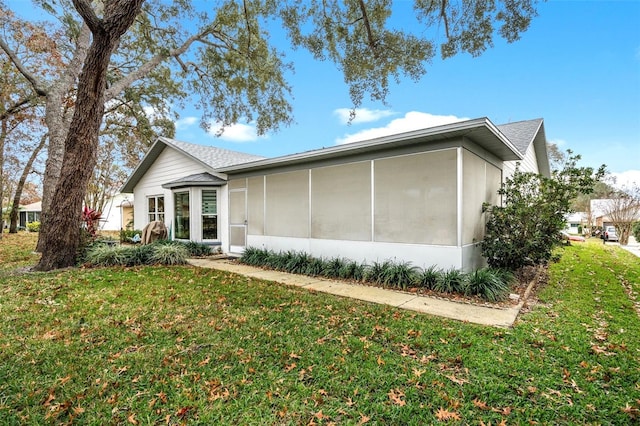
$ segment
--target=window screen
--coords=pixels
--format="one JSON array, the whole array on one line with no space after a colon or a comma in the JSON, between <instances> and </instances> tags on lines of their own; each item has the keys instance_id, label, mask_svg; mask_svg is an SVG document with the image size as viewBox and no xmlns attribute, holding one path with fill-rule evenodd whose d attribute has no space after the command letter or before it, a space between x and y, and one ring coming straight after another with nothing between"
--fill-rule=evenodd
<instances>
[{"instance_id":1,"label":"window screen","mask_svg":"<svg viewBox=\"0 0 640 426\"><path fill-rule=\"evenodd\" d=\"M376 160L374 164L375 205L374 210L375 219L374 228L376 241L446 245L455 245L457 241L456 206L457 208L456 191L457 173L455 148L440 151Z\"/></svg>"},{"instance_id":2,"label":"window screen","mask_svg":"<svg viewBox=\"0 0 640 426\"><path fill-rule=\"evenodd\" d=\"M371 241L371 162L361 162L350 164L312 169L312 238L339 239L361 241Z\"/></svg>"},{"instance_id":3,"label":"window screen","mask_svg":"<svg viewBox=\"0 0 640 426\"><path fill-rule=\"evenodd\" d=\"M289 237L309 237L309 170L303 170L266 176L266 215L265 231L266 235Z\"/></svg>"}]
</instances>

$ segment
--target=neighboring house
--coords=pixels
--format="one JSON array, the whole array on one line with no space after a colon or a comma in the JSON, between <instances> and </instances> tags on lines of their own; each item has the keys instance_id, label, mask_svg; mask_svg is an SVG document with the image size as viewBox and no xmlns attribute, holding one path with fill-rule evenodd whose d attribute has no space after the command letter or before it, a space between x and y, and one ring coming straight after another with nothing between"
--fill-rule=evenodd
<instances>
[{"instance_id":1,"label":"neighboring house","mask_svg":"<svg viewBox=\"0 0 640 426\"><path fill-rule=\"evenodd\" d=\"M42 204L41 202L36 202L28 205L20 206L18 210L19 212L18 229L26 229L27 224L34 222L39 222L41 214Z\"/></svg>"},{"instance_id":2,"label":"neighboring house","mask_svg":"<svg viewBox=\"0 0 640 426\"><path fill-rule=\"evenodd\" d=\"M607 226L614 226L616 220L620 221L621 220L628 219L632 221L640 221L640 207L625 202L618 199L594 199L590 201L590 207L594 218L596 226L606 227ZM622 208L624 206L627 208Z\"/></svg>"},{"instance_id":3,"label":"neighboring house","mask_svg":"<svg viewBox=\"0 0 640 426\"><path fill-rule=\"evenodd\" d=\"M580 234L581 227L585 227L587 224L587 214L583 212L577 212L566 215L566 229L569 233L574 234Z\"/></svg>"},{"instance_id":4,"label":"neighboring house","mask_svg":"<svg viewBox=\"0 0 640 426\"><path fill-rule=\"evenodd\" d=\"M240 253L248 246L303 251L315 256L347 258L368 263L390 259L410 262L415 265L472 270L484 265L480 249L486 217L482 210L483 203L499 204L497 192L504 177L513 173L516 161L521 163L521 169L550 176L543 123L541 119L496 126L486 117L312 151L268 159L231 151L159 138L122 188L122 193L134 193L134 225L139 230L152 220L161 220L169 227L171 238L220 245L225 253Z\"/></svg>"},{"instance_id":5,"label":"neighboring house","mask_svg":"<svg viewBox=\"0 0 640 426\"><path fill-rule=\"evenodd\" d=\"M122 229L127 229L127 226L133 226L133 195L120 193L113 196L106 202L102 212L102 218L100 221L100 229L107 231L118 231Z\"/></svg>"}]
</instances>

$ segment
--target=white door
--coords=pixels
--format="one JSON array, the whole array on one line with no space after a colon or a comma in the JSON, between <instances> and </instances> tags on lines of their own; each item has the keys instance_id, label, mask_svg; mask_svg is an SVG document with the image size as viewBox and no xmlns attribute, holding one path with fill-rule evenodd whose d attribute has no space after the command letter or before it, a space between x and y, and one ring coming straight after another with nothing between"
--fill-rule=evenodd
<instances>
[{"instance_id":1,"label":"white door","mask_svg":"<svg viewBox=\"0 0 640 426\"><path fill-rule=\"evenodd\" d=\"M229 233L230 253L243 253L246 246L247 220L247 201L246 203L247 192L245 188L229 190L229 219L230 229Z\"/></svg>"}]
</instances>

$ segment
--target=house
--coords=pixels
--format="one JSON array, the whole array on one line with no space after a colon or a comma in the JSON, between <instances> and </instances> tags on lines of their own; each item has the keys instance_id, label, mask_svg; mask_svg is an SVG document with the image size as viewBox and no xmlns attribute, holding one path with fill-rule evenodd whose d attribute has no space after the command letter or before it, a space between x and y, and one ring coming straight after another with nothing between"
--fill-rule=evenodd
<instances>
[{"instance_id":1,"label":"house","mask_svg":"<svg viewBox=\"0 0 640 426\"><path fill-rule=\"evenodd\" d=\"M320 257L341 257L368 263L390 259L410 262L415 265L472 270L485 264L480 249L486 218L482 208L483 203L499 204L497 192L503 179L513 173L517 161L522 169L550 176L543 121L539 119L497 126L485 117L373 139L274 158L264 158L232 151L160 138L154 144L122 188L122 193L134 193L134 225L138 230L154 219L166 223L172 239L197 241L220 246L224 253L239 254L248 246L301 251Z\"/></svg>"},{"instance_id":2,"label":"house","mask_svg":"<svg viewBox=\"0 0 640 426\"><path fill-rule=\"evenodd\" d=\"M116 194L108 199L104 206L102 213L102 217L100 221L100 230L109 231L119 231L122 229L127 229L128 226L132 226L133 218L133 194Z\"/></svg>"},{"instance_id":3,"label":"house","mask_svg":"<svg viewBox=\"0 0 640 426\"><path fill-rule=\"evenodd\" d=\"M18 212L19 212L18 227L20 229L26 229L28 223L36 222L40 221L42 206L41 201L22 206L19 207Z\"/></svg>"},{"instance_id":4,"label":"house","mask_svg":"<svg viewBox=\"0 0 640 426\"><path fill-rule=\"evenodd\" d=\"M583 212L576 212L566 215L566 231L572 234L579 234L583 233L583 227L586 227L588 222L587 219L587 213Z\"/></svg>"},{"instance_id":5,"label":"house","mask_svg":"<svg viewBox=\"0 0 640 426\"><path fill-rule=\"evenodd\" d=\"M632 221L640 221L640 207L633 203L625 202L624 199L592 199L590 202L590 208L595 222L595 226L603 227L610 226L614 226L616 221L620 222L628 220Z\"/></svg>"}]
</instances>

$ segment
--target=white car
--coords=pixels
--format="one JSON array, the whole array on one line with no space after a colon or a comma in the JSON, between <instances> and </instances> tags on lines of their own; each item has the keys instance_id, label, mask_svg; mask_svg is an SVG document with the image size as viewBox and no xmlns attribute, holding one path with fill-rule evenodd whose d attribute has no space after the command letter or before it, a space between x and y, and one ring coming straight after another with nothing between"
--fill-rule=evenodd
<instances>
[{"instance_id":1,"label":"white car","mask_svg":"<svg viewBox=\"0 0 640 426\"><path fill-rule=\"evenodd\" d=\"M607 226L604 231L604 237L605 241L619 241L619 237L617 236L616 229L614 226Z\"/></svg>"}]
</instances>

